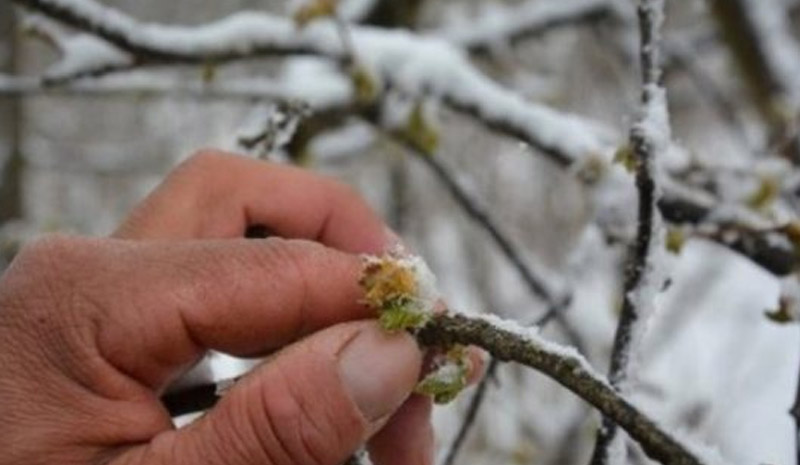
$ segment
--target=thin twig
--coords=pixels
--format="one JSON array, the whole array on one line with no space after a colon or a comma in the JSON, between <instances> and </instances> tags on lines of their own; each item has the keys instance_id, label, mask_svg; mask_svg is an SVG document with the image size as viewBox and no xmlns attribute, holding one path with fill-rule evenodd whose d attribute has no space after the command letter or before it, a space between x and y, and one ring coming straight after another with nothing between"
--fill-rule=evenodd
<instances>
[{"instance_id":1,"label":"thin twig","mask_svg":"<svg viewBox=\"0 0 800 465\"><path fill-rule=\"evenodd\" d=\"M563 310L569 305L571 299L569 295L557 296L546 283L545 279L537 275L526 263L521 252L517 249L513 242L501 229L496 221L487 209L480 205L458 182L443 163L435 156L424 151L416 144L410 142L401 135L397 135L398 140L402 142L417 159L423 162L439 180L466 214L489 235L498 248L517 272L531 294L545 303L548 310L542 318L543 323L555 318L564 331L570 343L580 351L585 348L580 336L567 321L563 314Z\"/></svg>"},{"instance_id":2,"label":"thin twig","mask_svg":"<svg viewBox=\"0 0 800 465\"><path fill-rule=\"evenodd\" d=\"M517 272L532 294L549 305L555 305L558 299L545 283L544 279L536 275L531 268L527 266L521 254L513 244L511 239L503 233L489 211L472 198L449 171L435 155L425 153L412 144L406 144L412 154L426 166L438 179L468 216L490 235L492 239Z\"/></svg>"},{"instance_id":3,"label":"thin twig","mask_svg":"<svg viewBox=\"0 0 800 465\"><path fill-rule=\"evenodd\" d=\"M247 42L230 49L233 37L226 37L227 41L208 43L197 38L205 31L237 18L192 28L157 25L156 29L162 33L176 34L186 39L183 49L171 50L169 40L164 44L144 39L134 32L145 25L119 12L88 0L81 3L84 8L89 5L93 16L80 9L71 8L67 2L52 0L13 0L14 2L38 11L86 32L95 34L134 54L141 52L130 65L102 67L85 71L92 77L104 72L117 72L149 64L218 63L226 60L308 53L340 60L346 59L347 51L335 45L336 31L316 30L315 40L289 34L295 28L289 20L257 13L247 17L254 23L264 23L264 27ZM436 88L423 78L418 87L429 90L454 109L471 117L490 129L525 142L563 168L569 168L588 153L602 153L606 144L604 132L590 122L553 111L520 99L513 93L490 81L465 60L456 60L458 82L465 79L482 88L484 93L464 93L451 88ZM677 222L700 222L707 218L712 209L707 205L699 205L680 197L674 198L671 192L666 191L658 206L665 218ZM786 273L784 263L796 263L800 260L789 252L769 249L765 253L751 254L737 250L771 272ZM444 42L419 38L411 40L408 35L397 38L413 50L432 46L441 47ZM355 29L354 42L388 38L391 32ZM104 24L102 19L108 17L123 18L115 24ZM169 50L181 54L172 61L166 61ZM384 69L388 83L393 83L390 69ZM498 106L517 109L512 113L497 110ZM273 25L278 32L268 32L267 24ZM446 55L455 51L448 48L441 48ZM546 126L549 130L541 132L538 128ZM454 81L441 78L438 82ZM154 61L154 56L164 59ZM582 134L577 140L574 134ZM73 79L84 74L78 73Z\"/></svg>"},{"instance_id":4,"label":"thin twig","mask_svg":"<svg viewBox=\"0 0 800 465\"><path fill-rule=\"evenodd\" d=\"M656 93L664 91L658 86L661 75L659 42L664 7L663 0L640 0L638 11L641 47L640 52L642 83L642 115L640 121L632 128L630 138L636 161L636 184L638 195L638 221L635 241L629 252L625 270L623 304L613 344L609 372L609 380L613 389L619 389L628 376L629 365L635 332L640 324L643 310L641 304L650 304L641 301L648 274L653 266L651 254L657 219L656 196L657 186L654 172L658 147L650 126L655 123L646 120L653 117L653 106L665 104ZM617 435L617 425L612 418L604 416L597 436L597 440L591 460L591 465L605 465L609 463L610 449ZM659 109L666 114L666 109Z\"/></svg>"}]
</instances>

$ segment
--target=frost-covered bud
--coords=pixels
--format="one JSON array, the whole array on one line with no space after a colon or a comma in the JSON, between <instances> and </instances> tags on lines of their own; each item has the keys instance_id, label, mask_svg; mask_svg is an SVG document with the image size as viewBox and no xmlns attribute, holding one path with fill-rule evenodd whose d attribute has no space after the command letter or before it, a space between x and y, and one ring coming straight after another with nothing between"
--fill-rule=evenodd
<instances>
[{"instance_id":1,"label":"frost-covered bud","mask_svg":"<svg viewBox=\"0 0 800 465\"><path fill-rule=\"evenodd\" d=\"M366 304L377 310L381 326L388 331L415 330L425 326L434 314L434 310L439 298L435 277L422 258L408 254L399 249L382 256L363 256L364 264L360 283L365 292L364 300ZM432 397L436 403L447 403L454 399L466 386L471 364L467 349L460 345L455 345L444 351L434 355L432 361L432 371L417 385L416 392Z\"/></svg>"},{"instance_id":2,"label":"frost-covered bud","mask_svg":"<svg viewBox=\"0 0 800 465\"><path fill-rule=\"evenodd\" d=\"M439 297L435 277L426 264L420 257L406 254L398 250L382 256L363 256L364 265L360 283L365 292L364 303L377 310L382 327L387 330L394 331L420 328L428 322Z\"/></svg>"},{"instance_id":3,"label":"frost-covered bud","mask_svg":"<svg viewBox=\"0 0 800 465\"><path fill-rule=\"evenodd\" d=\"M471 362L466 347L459 345L455 345L446 352L435 356L433 362L433 370L420 381L415 390L417 393L431 396L436 403L440 404L449 403L466 387L471 366Z\"/></svg>"}]
</instances>

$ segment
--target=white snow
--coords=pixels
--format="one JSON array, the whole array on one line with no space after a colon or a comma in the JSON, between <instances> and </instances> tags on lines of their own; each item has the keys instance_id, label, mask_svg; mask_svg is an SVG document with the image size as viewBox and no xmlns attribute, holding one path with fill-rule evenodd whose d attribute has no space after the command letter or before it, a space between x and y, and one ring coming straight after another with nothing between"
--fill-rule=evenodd
<instances>
[{"instance_id":1,"label":"white snow","mask_svg":"<svg viewBox=\"0 0 800 465\"><path fill-rule=\"evenodd\" d=\"M529 101L499 85L475 69L462 51L441 38L420 36L406 31L350 26L351 34L357 55L386 80L403 91L419 96L432 94L440 97L444 102L477 114L490 122L507 126L535 144L562 152L568 158L579 159L588 155L610 152L617 135L607 127L578 116L563 113ZM135 45L159 52L203 60L210 56L245 55L267 50L271 53L307 51L337 59L347 54L334 25L329 22L317 22L299 32L291 20L254 12L241 12L210 24L195 27L173 26L138 22L118 11L89 0L46 0L83 16L99 29L122 36Z\"/></svg>"},{"instance_id":2,"label":"white snow","mask_svg":"<svg viewBox=\"0 0 800 465\"><path fill-rule=\"evenodd\" d=\"M658 158L667 152L672 143L672 135L670 126L666 92L664 88L657 84L646 84L644 92L649 96L647 103L642 107L640 119L634 124L634 129L639 131L652 143L654 153L658 154Z\"/></svg>"},{"instance_id":3,"label":"white snow","mask_svg":"<svg viewBox=\"0 0 800 465\"><path fill-rule=\"evenodd\" d=\"M395 249L386 254L381 256L367 255L363 255L362 258L367 265L374 263L383 263L390 262L393 267L410 271L413 275L415 282L415 291L414 295L408 296L403 296L413 299L414 305L411 310L425 314L432 314L434 310L439 302L441 295L438 289L436 277L422 257L408 252L402 245L397 245Z\"/></svg>"},{"instance_id":4,"label":"white snow","mask_svg":"<svg viewBox=\"0 0 800 465\"><path fill-rule=\"evenodd\" d=\"M353 156L355 154L362 153L374 144L377 137L373 127L364 123L355 122L340 129L322 134L314 138L310 145L310 151L314 156L315 160L322 162L333 162Z\"/></svg>"},{"instance_id":5,"label":"white snow","mask_svg":"<svg viewBox=\"0 0 800 465\"><path fill-rule=\"evenodd\" d=\"M524 327L517 321L502 318L492 314L481 314L472 316L472 317L486 322L499 329L507 332L519 337L530 344L537 349L565 360L570 360L577 363L581 371L590 376L597 382L607 386L608 382L604 376L598 373L586 359L574 347L562 345L546 339L540 335L540 328L535 326Z\"/></svg>"},{"instance_id":6,"label":"white snow","mask_svg":"<svg viewBox=\"0 0 800 465\"><path fill-rule=\"evenodd\" d=\"M464 377L464 369L456 363L452 361L445 361L435 368L434 371L428 374L424 379L435 381L439 383L451 385L461 382Z\"/></svg>"},{"instance_id":7,"label":"white snow","mask_svg":"<svg viewBox=\"0 0 800 465\"><path fill-rule=\"evenodd\" d=\"M311 57L289 59L280 71L279 82L287 95L304 101L315 108L329 107L343 104L351 101L352 91L352 83L338 71L334 64L322 59Z\"/></svg>"},{"instance_id":8,"label":"white snow","mask_svg":"<svg viewBox=\"0 0 800 465\"><path fill-rule=\"evenodd\" d=\"M69 75L95 70L101 70L108 67L124 67L132 64L133 60L129 55L106 42L92 35L84 34L79 34L64 39L59 43L63 57L47 70L47 76L56 78L60 76Z\"/></svg>"},{"instance_id":9,"label":"white snow","mask_svg":"<svg viewBox=\"0 0 800 465\"><path fill-rule=\"evenodd\" d=\"M699 405L706 414L698 426L692 426L692 436L715 445L741 463L789 463L793 458L793 426L787 414L797 374L797 327L773 325L764 318L763 311L774 307L779 294L798 295L795 277L781 283L720 247L691 241L679 257L673 287L659 294L656 277L637 298L649 302L655 292L658 311L649 322L653 330L641 333L641 350L630 389L645 407L668 426L681 425L687 412ZM257 13L243 13L209 27L179 27L132 22L93 2L56 0L77 7L111 26L120 26L142 43L189 53L256 50L259 46L287 50L307 48L323 58L290 58L275 81L254 78L212 83L207 87L146 74L75 83L84 89L189 89L185 93L216 92L246 96L303 97L319 108L350 100L353 87L334 60L343 52L333 29L323 21L299 33L290 21ZM493 121L507 123L532 140L552 142L576 159L588 154L607 155L607 147L620 137L602 126L531 103L476 72L463 53L440 38L353 27L355 43L370 68L407 93L436 96L469 107ZM614 327L614 311L618 297L618 251L606 245L596 228L590 227L576 248L573 274L576 297L568 318L589 343L587 355L591 361L604 360ZM484 409L492 447L513 450L529 438L537 418L544 418L549 433L562 430L564 404L545 397L550 391L532 389L534 376L526 372L490 393L490 408ZM731 200L744 191L738 177L725 182L722 203L704 193L663 178L659 180L670 195L678 192L714 209L711 220L737 222L762 228L776 225ZM465 263L463 249L454 242L465 237L448 215L426 219L450 226L450 234L430 234L438 252L447 256L443 285L452 281L450 302L461 302L473 295L456 265ZM635 225L630 216L633 190L631 176L614 167L604 195L588 194L604 208L620 214L619 224ZM666 111L659 96L646 110L642 128L661 143L667 140ZM317 141L322 150L344 153L360 140L372 142L365 127L354 127L352 135L347 131ZM111 63L121 64L119 52L89 56L97 44L79 45L70 72ZM519 6L549 14L596 1L534 0ZM461 34L500 32L500 10L493 10L497 16L478 18L473 31L452 29L452 39ZM505 296L520 288L505 274L493 277L493 291ZM774 51L786 68L793 69L795 57L778 48L791 43L782 39ZM537 332L515 325L515 329L538 343L550 342ZM544 445L560 438L544 434L539 440ZM228 367L232 362L214 358L213 365ZM107 148L118 144L106 144L96 157L107 156ZM575 355L570 349L555 345L565 355ZM658 158L662 169L668 162L668 155ZM350 0L341 5L364 3L369 0ZM777 244L785 242L781 237L767 236ZM18 82L14 85L35 85L35 81ZM675 145L668 145L666 153L672 155ZM0 91L9 82L0 78ZM787 173L787 166L772 170ZM519 177L530 176L520 169Z\"/></svg>"}]
</instances>

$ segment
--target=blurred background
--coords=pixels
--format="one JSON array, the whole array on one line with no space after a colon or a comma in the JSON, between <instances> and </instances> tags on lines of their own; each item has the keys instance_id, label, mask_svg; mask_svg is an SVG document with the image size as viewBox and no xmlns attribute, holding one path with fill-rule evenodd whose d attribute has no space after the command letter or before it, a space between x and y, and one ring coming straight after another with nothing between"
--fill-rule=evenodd
<instances>
[{"instance_id":1,"label":"blurred background","mask_svg":"<svg viewBox=\"0 0 800 465\"><path fill-rule=\"evenodd\" d=\"M24 88L13 80L43 75L60 54L46 36L51 24L4 1L0 3L0 233L1 269L27 239L53 231L103 236L109 234L131 208L178 163L201 148L214 147L255 157L261 149L244 147L241 137L279 111L267 97L143 90L70 91L67 86ZM659 295L634 359L636 370L629 389L636 402L667 426L718 449L730 463L789 464L795 460L795 426L790 413L797 385L800 341L792 307L795 265L779 274L726 247L703 227L664 226L671 251L660 264L668 268L670 280ZM664 72L676 149L662 167L683 184L711 192L723 208L743 208L771 229L796 219L797 158L792 155L800 72L800 3L793 0L667 1ZM605 373L622 298L621 281L625 249L635 225L636 206L631 174L608 160L566 169L514 138L493 133L476 119L433 102L438 161L494 222L553 295L573 297L561 320L542 330L547 337L579 347L598 370ZM299 164L352 183L431 266L451 307L468 312L491 312L531 324L547 310L547 302L532 292L484 228L466 213L425 161L362 118L342 113L336 118L302 120L295 140L274 149L274 161ZM528 100L591 119L611 129L622 148L639 103L638 35L633 1L584 1L583 14L527 29L518 35L493 37L467 52L476 69ZM588 463L600 417L569 392L530 370L503 365L489 383L484 403L457 463L564 464ZM511 24L515 12L536 7L544 13L562 0L340 0L342 20L449 38ZM257 77L294 82L298 96L319 91L335 71L325 58L291 57L249 59L230 64L161 66L145 71L149 79L222 83ZM246 9L291 17L293 7L276 0L188 1L103 1L143 21L196 26ZM474 389L436 412L436 427L442 456L460 427ZM216 378L232 374L241 365L218 356L211 361ZM636 446L630 443L627 463L649 463ZM593 182L594 177L609 177L615 182Z\"/></svg>"}]
</instances>

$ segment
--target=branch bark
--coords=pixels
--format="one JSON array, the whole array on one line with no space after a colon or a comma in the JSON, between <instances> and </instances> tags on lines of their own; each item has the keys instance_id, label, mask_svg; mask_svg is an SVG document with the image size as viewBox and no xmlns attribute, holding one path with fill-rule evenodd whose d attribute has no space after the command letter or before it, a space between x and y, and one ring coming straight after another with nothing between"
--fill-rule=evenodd
<instances>
[{"instance_id":1,"label":"branch bark","mask_svg":"<svg viewBox=\"0 0 800 465\"><path fill-rule=\"evenodd\" d=\"M610 128L575 115L563 113L528 101L491 80L472 66L461 50L441 39L355 25L350 28L355 47L388 85L416 94L424 92L437 96L454 109L480 119L488 127L521 139L559 163L568 164L592 154L608 152L613 144L614 134ZM139 22L121 12L88 0L76 3L54 0L11 0L17 4L45 14L61 22L102 38L120 49L133 55L137 66L150 64L219 63L255 57L312 54L339 61L346 60L349 54L338 39L335 24L313 24L300 32L290 20L261 13L242 13L204 26L192 27L170 26ZM410 68L427 69L436 66L442 73L400 73L395 71ZM429 59L434 52L437 60Z\"/></svg>"},{"instance_id":2,"label":"branch bark","mask_svg":"<svg viewBox=\"0 0 800 465\"><path fill-rule=\"evenodd\" d=\"M660 139L668 138L668 134L654 134L658 131L668 132L668 121L659 121L667 117L666 102L659 81L661 76L660 59L660 29L663 22L664 8L663 0L640 0L638 10L640 37L640 53L642 84L642 115L631 131L631 144L636 160L636 185L638 193L638 223L635 241L628 255L625 271L623 305L614 340L609 371L609 378L612 388L619 390L628 376L629 365L635 334L641 324L643 305L652 305L646 299L651 298L644 291L645 287L653 284L647 282L648 276L652 271L652 250L655 239L655 229L659 220L656 205L657 180L655 174ZM607 465L610 460L610 449L617 436L617 423L606 415L598 432L597 440L591 460L591 465ZM653 128L658 122L664 127Z\"/></svg>"},{"instance_id":3,"label":"branch bark","mask_svg":"<svg viewBox=\"0 0 800 465\"><path fill-rule=\"evenodd\" d=\"M467 437L477 417L480 408L484 401L487 390L488 391L490 382L496 381L497 373L500 361L496 358L491 358L483 378L479 382L473 395L458 431L446 454L442 465L453 465L466 440ZM562 315L563 307L556 306L549 308L546 313L535 322L534 327L544 328L557 317ZM571 330L571 326L565 325L565 327ZM577 349L579 353L583 353L582 349ZM562 304L567 305L566 300Z\"/></svg>"},{"instance_id":4,"label":"branch bark","mask_svg":"<svg viewBox=\"0 0 800 465\"><path fill-rule=\"evenodd\" d=\"M416 336L423 345L436 347L457 344L472 345L483 348L499 361L520 363L547 375L611 418L639 442L649 457L666 465L710 465L700 454L665 431L637 407L617 393L601 375L595 373L589 364L572 349L556 345L541 338L528 328L524 328L513 323L490 317L468 317L463 315L447 313L436 315ZM207 409L213 406L219 398L219 390L215 384L195 389L206 394L201 399ZM174 393L161 398L165 403L175 405L171 399Z\"/></svg>"},{"instance_id":5,"label":"branch bark","mask_svg":"<svg viewBox=\"0 0 800 465\"><path fill-rule=\"evenodd\" d=\"M346 59L346 52L336 38L335 28L316 28L305 34L297 32L288 20L260 14L248 15L246 32L253 32L249 42L236 45L235 37L223 36L225 40L208 44L207 34L242 17L233 17L209 25L191 28L140 23L119 12L89 1L82 3L92 7L93 14L67 8L68 3L54 0L11 0L19 4L50 15L54 18L90 33L95 33L132 53L139 53L133 66L156 64L168 58L176 60L160 64L221 62L227 60L291 54L311 53L339 60ZM439 97L453 108L475 119L490 129L525 142L566 170L589 154L603 153L609 148L606 130L590 122L524 101L513 93L495 84L477 71L464 58L454 61L458 72L445 79L432 81L422 77L409 84ZM666 189L658 207L665 218L676 223L698 223L706 221L715 205L696 201ZM773 247L768 241L758 241L761 245L754 248L732 247L772 273L784 275L796 267L800 260L793 251ZM405 57L410 60L417 53L424 54L426 49L446 45L443 41L421 38L413 39L403 36ZM385 41L394 37L393 32L353 26L355 42ZM182 47L177 50L169 50L170 44L160 45L146 35L137 34L138 30L155 31L154 35L178 38ZM463 83L465 79L487 92L468 92L444 84ZM109 66L87 71L91 75L130 69ZM403 84L392 80L391 70L383 69L390 85ZM101 18L116 18L115 23L103 25ZM455 52L450 46L442 49L448 56ZM274 25L274 31L267 30Z\"/></svg>"},{"instance_id":6,"label":"branch bark","mask_svg":"<svg viewBox=\"0 0 800 465\"><path fill-rule=\"evenodd\" d=\"M509 324L478 317L473 318L460 315L445 314L434 317L429 325L422 329L418 337L423 344L437 346L460 344L474 345L482 348L501 361L511 361L525 365L547 375L592 405L628 432L631 437L640 443L649 457L662 463L672 465L699 465L705 463L698 453L682 443L665 431L637 408L618 394L603 378L595 373L584 359L568 349L553 345L527 333L525 328L513 327Z\"/></svg>"}]
</instances>

